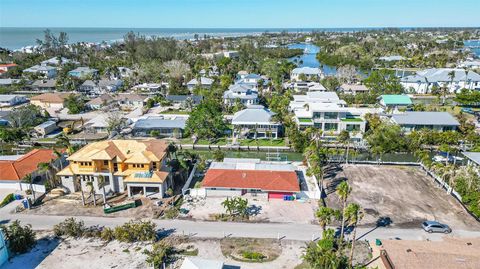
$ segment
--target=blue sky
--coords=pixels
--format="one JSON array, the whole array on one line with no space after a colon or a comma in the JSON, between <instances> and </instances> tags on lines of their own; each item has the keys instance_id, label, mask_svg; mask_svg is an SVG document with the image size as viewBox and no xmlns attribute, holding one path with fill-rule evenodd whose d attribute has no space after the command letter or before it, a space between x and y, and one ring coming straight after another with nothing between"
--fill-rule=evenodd
<instances>
[{"instance_id":1,"label":"blue sky","mask_svg":"<svg viewBox=\"0 0 480 269\"><path fill-rule=\"evenodd\" d=\"M480 0L0 0L0 26L7 27L104 27L153 28L157 27L166 28L292 28L373 27L418 26L424 27L449 26L480 26Z\"/></svg>"}]
</instances>

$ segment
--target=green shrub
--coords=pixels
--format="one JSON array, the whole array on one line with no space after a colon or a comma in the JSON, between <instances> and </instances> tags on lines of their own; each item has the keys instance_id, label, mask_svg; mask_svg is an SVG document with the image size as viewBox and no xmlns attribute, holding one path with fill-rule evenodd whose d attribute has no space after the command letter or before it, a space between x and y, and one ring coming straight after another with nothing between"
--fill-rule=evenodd
<instances>
[{"instance_id":1,"label":"green shrub","mask_svg":"<svg viewBox=\"0 0 480 269\"><path fill-rule=\"evenodd\" d=\"M109 242L114 240L115 238L114 230L108 227L103 229L100 235L100 238L104 241L105 241Z\"/></svg>"},{"instance_id":2,"label":"green shrub","mask_svg":"<svg viewBox=\"0 0 480 269\"><path fill-rule=\"evenodd\" d=\"M258 261L262 260L266 258L266 256L261 253L257 252L247 251L242 251L242 257L249 260L253 260Z\"/></svg>"},{"instance_id":3,"label":"green shrub","mask_svg":"<svg viewBox=\"0 0 480 269\"><path fill-rule=\"evenodd\" d=\"M113 231L114 236L116 240L123 242L151 241L156 241L156 226L153 222L149 221L136 221L132 220L120 226L117 226Z\"/></svg>"},{"instance_id":4,"label":"green shrub","mask_svg":"<svg viewBox=\"0 0 480 269\"><path fill-rule=\"evenodd\" d=\"M62 222L54 226L53 230L55 235L58 236L62 236L79 237L83 236L86 229L83 221L79 221L77 222L75 218L67 218Z\"/></svg>"},{"instance_id":5,"label":"green shrub","mask_svg":"<svg viewBox=\"0 0 480 269\"><path fill-rule=\"evenodd\" d=\"M160 268L160 267L163 263L167 263L171 262L173 254L175 253L175 251L174 247L170 244L164 241L161 241L153 245L152 251L146 250L143 252L147 257L146 262L154 268Z\"/></svg>"},{"instance_id":6,"label":"green shrub","mask_svg":"<svg viewBox=\"0 0 480 269\"><path fill-rule=\"evenodd\" d=\"M8 226L2 226L1 228L5 235L5 237L8 243L8 247L11 253L18 254L25 253L29 251L36 243L35 236L35 232L32 230L30 225L22 226L20 225L20 221L16 220Z\"/></svg>"},{"instance_id":7,"label":"green shrub","mask_svg":"<svg viewBox=\"0 0 480 269\"><path fill-rule=\"evenodd\" d=\"M7 195L0 204L0 207L2 207L8 204L14 200L14 195L15 194L11 193Z\"/></svg>"},{"instance_id":8,"label":"green shrub","mask_svg":"<svg viewBox=\"0 0 480 269\"><path fill-rule=\"evenodd\" d=\"M164 211L164 217L167 219L173 219L177 217L179 213L179 209L176 207L172 207Z\"/></svg>"}]
</instances>

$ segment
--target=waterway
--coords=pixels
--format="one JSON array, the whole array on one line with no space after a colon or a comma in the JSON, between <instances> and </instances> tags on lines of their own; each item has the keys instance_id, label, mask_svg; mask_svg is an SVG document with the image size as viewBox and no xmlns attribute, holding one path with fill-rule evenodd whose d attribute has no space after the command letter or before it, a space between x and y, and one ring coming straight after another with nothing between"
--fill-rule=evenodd
<instances>
[{"instance_id":1,"label":"waterway","mask_svg":"<svg viewBox=\"0 0 480 269\"><path fill-rule=\"evenodd\" d=\"M288 49L301 49L305 51L302 55L290 58L289 61L296 63L300 67L305 67L320 68L325 75L336 75L336 68L331 66L325 65L319 62L316 57L317 53L320 51L320 47L313 44L307 43L297 43L295 44L288 45Z\"/></svg>"},{"instance_id":2,"label":"waterway","mask_svg":"<svg viewBox=\"0 0 480 269\"><path fill-rule=\"evenodd\" d=\"M472 52L478 57L480 57L480 40L467 40L465 41L464 42L464 46L467 47L471 48Z\"/></svg>"}]
</instances>

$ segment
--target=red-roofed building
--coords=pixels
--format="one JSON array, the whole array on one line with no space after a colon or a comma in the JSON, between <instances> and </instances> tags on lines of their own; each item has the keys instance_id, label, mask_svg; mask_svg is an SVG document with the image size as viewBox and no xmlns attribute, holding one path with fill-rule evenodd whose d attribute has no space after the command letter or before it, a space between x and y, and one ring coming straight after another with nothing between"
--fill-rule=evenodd
<instances>
[{"instance_id":1,"label":"red-roofed building","mask_svg":"<svg viewBox=\"0 0 480 269\"><path fill-rule=\"evenodd\" d=\"M10 63L6 64L0 64L0 74L3 73L8 72L8 70L12 68L17 66L18 65L13 63Z\"/></svg>"},{"instance_id":2,"label":"red-roofed building","mask_svg":"<svg viewBox=\"0 0 480 269\"><path fill-rule=\"evenodd\" d=\"M206 196L240 196L245 194L262 195L266 196L270 199L282 199L286 196L290 196L300 191L300 186L296 171L262 170L240 169L209 169L203 179L202 186L206 191Z\"/></svg>"},{"instance_id":3,"label":"red-roofed building","mask_svg":"<svg viewBox=\"0 0 480 269\"><path fill-rule=\"evenodd\" d=\"M57 158L52 149L35 149L24 155L10 156L1 156L4 158L0 158L0 188L6 188L21 189L20 182L27 174L32 174L34 181L40 181L40 176L41 178L43 173L37 173L39 163L47 163Z\"/></svg>"}]
</instances>

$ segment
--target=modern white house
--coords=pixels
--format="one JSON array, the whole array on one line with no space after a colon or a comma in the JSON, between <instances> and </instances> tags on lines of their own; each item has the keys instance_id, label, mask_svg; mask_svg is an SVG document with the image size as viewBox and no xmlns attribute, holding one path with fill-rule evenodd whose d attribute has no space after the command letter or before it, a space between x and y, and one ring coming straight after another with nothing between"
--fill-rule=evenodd
<instances>
[{"instance_id":1,"label":"modern white house","mask_svg":"<svg viewBox=\"0 0 480 269\"><path fill-rule=\"evenodd\" d=\"M407 76L400 78L400 83L407 91L419 94L430 94L433 87L446 87L450 93L455 93L460 91L461 89L480 90L480 75L472 71L467 71L463 69L442 68L440 69L433 68L420 71L413 75Z\"/></svg>"},{"instance_id":2,"label":"modern white house","mask_svg":"<svg viewBox=\"0 0 480 269\"><path fill-rule=\"evenodd\" d=\"M308 81L293 81L295 82L290 82L284 83L284 88L291 89L292 89L296 92L318 91L327 91L327 90L322 84L318 82Z\"/></svg>"},{"instance_id":3,"label":"modern white house","mask_svg":"<svg viewBox=\"0 0 480 269\"><path fill-rule=\"evenodd\" d=\"M290 76L291 80L300 81L302 81L301 76L303 75L305 76L307 81L318 79L322 78L323 74L320 68L304 67L298 67L300 68L296 68L291 71Z\"/></svg>"},{"instance_id":4,"label":"modern white house","mask_svg":"<svg viewBox=\"0 0 480 269\"><path fill-rule=\"evenodd\" d=\"M275 114L263 106L259 105L251 105L245 109L235 113L232 119L233 131L233 136L236 138L252 138L259 139L271 138L275 139L281 136L281 124L274 121L272 118Z\"/></svg>"},{"instance_id":5,"label":"modern white house","mask_svg":"<svg viewBox=\"0 0 480 269\"><path fill-rule=\"evenodd\" d=\"M338 90L344 93L349 94L355 95L361 93L366 93L370 90L364 85L358 84L342 84L339 88Z\"/></svg>"},{"instance_id":6,"label":"modern white house","mask_svg":"<svg viewBox=\"0 0 480 269\"><path fill-rule=\"evenodd\" d=\"M439 131L447 131L456 130L460 125L458 121L451 114L447 112L418 112L408 111L404 113L393 114L391 118L392 122L401 126L403 130L407 133L417 130L424 129L429 129Z\"/></svg>"},{"instance_id":7,"label":"modern white house","mask_svg":"<svg viewBox=\"0 0 480 269\"><path fill-rule=\"evenodd\" d=\"M187 88L190 90L192 90L197 87L201 88L210 89L214 81L213 79L205 77L201 77L199 82L197 78L195 78L191 80L187 83Z\"/></svg>"},{"instance_id":8,"label":"modern white house","mask_svg":"<svg viewBox=\"0 0 480 269\"><path fill-rule=\"evenodd\" d=\"M63 57L53 57L49 59L41 62L41 65L58 66L64 65L67 64L79 64L79 62Z\"/></svg>"},{"instance_id":9,"label":"modern white house","mask_svg":"<svg viewBox=\"0 0 480 269\"><path fill-rule=\"evenodd\" d=\"M145 83L136 85L132 87L132 90L136 91L152 93L162 92L163 90L167 89L169 85L167 82L162 82L164 83Z\"/></svg>"},{"instance_id":10,"label":"modern white house","mask_svg":"<svg viewBox=\"0 0 480 269\"><path fill-rule=\"evenodd\" d=\"M41 77L48 79L54 78L57 74L57 71L55 67L44 65L37 65L33 66L22 71L25 73L37 74L40 78Z\"/></svg>"},{"instance_id":11,"label":"modern white house","mask_svg":"<svg viewBox=\"0 0 480 269\"><path fill-rule=\"evenodd\" d=\"M364 117L367 113L375 114L379 113L381 109L369 108L365 108L347 107L345 101L339 99L335 92L310 92L305 95L294 95L294 100L290 102L289 108L294 114L294 119L299 127L299 129L305 129L311 127L322 130L322 136L326 139L335 138L341 131L345 130L350 132L350 137L355 140L361 140L366 129L366 121Z\"/></svg>"},{"instance_id":12,"label":"modern white house","mask_svg":"<svg viewBox=\"0 0 480 269\"><path fill-rule=\"evenodd\" d=\"M229 86L228 90L224 92L223 98L225 104L230 106L235 104L236 100L238 100L243 104L247 106L248 105L253 105L258 104L258 92L253 88L247 85L239 84L235 84L230 86Z\"/></svg>"},{"instance_id":13,"label":"modern white house","mask_svg":"<svg viewBox=\"0 0 480 269\"><path fill-rule=\"evenodd\" d=\"M3 95L0 95L0 107L8 107L13 106L27 102L27 98L23 95L8 95L10 94L5 95L1 94Z\"/></svg>"}]
</instances>

